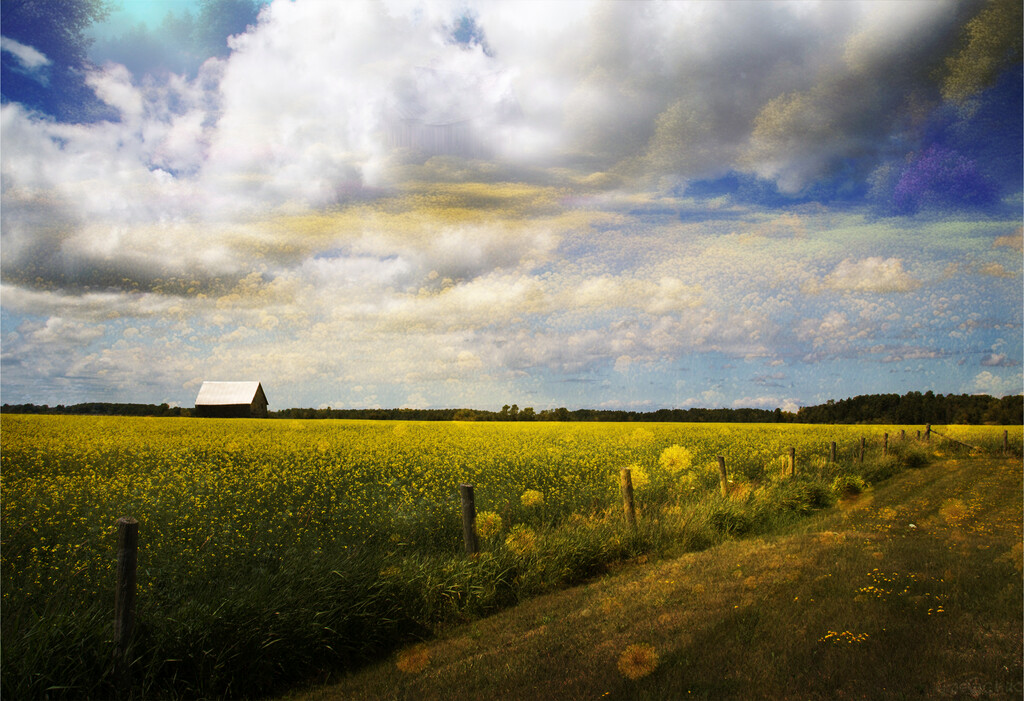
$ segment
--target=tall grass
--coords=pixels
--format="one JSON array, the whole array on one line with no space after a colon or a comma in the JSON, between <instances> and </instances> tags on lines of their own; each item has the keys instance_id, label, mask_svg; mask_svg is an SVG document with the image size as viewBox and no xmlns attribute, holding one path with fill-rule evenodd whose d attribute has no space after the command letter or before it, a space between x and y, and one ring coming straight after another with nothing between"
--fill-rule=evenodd
<instances>
[{"instance_id":1,"label":"tall grass","mask_svg":"<svg viewBox=\"0 0 1024 701\"><path fill-rule=\"evenodd\" d=\"M795 476L785 477L779 458L736 460L729 496L719 494L715 470L700 458L700 446L674 461L658 461L680 437L677 427L649 436L621 427L604 439L597 433L524 434L532 452L549 457L555 466L549 472L521 445L495 457L475 481L490 485L479 505L502 525L482 540L483 552L471 558L461 554L460 522L454 496L433 498L430 488L453 493L452 485L475 475L433 467L401 440L403 424L378 434L376 470L345 446L352 471L332 473L300 461L271 425L259 424L267 448L240 464L235 440L188 443L189 457L201 456L203 470L166 467L181 457L163 457L166 436L141 433L138 445L103 435L86 449L67 443L73 436L5 445L0 695L6 698L106 698L118 695L111 655L113 595L112 510L130 508L141 515L138 625L129 650L130 695L139 698L244 698L268 695L309 679L325 680L447 626L491 613L548 590L584 581L622 561L706 548L729 538L778 530L858 489L926 460L932 445L906 445L884 457L874 452L862 465L848 458L834 464L807 450ZM635 529L624 521L614 476L626 464L647 473L647 483L637 489L638 518ZM422 434L412 447L456 462ZM66 492L33 490L44 480L63 486ZM120 501L100 503L102 489L121 493ZM324 453L315 434L305 460ZM134 468L120 473L108 467L114 457ZM598 464L592 453L604 444L611 455ZM352 492L352 472L361 474L363 492ZM154 472L146 462L158 460L167 470ZM196 424L164 424L182 432ZM388 491L404 479L403 492Z\"/></svg>"}]
</instances>

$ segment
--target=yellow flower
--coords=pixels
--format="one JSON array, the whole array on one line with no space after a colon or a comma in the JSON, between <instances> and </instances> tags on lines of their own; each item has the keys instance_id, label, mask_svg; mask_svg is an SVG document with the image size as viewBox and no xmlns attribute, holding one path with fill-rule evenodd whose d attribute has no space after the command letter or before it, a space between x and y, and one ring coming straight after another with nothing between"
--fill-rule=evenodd
<instances>
[{"instance_id":1,"label":"yellow flower","mask_svg":"<svg viewBox=\"0 0 1024 701\"><path fill-rule=\"evenodd\" d=\"M656 669L658 662L658 656L653 646L646 644L634 644L627 647L620 657L618 663L618 668L623 675L633 680L639 679L650 674Z\"/></svg>"},{"instance_id":2,"label":"yellow flower","mask_svg":"<svg viewBox=\"0 0 1024 701\"><path fill-rule=\"evenodd\" d=\"M522 556L530 553L534 551L536 547L536 536L533 530L523 524L518 524L512 528L505 542L506 547L514 553Z\"/></svg>"},{"instance_id":3,"label":"yellow flower","mask_svg":"<svg viewBox=\"0 0 1024 701\"><path fill-rule=\"evenodd\" d=\"M429 650L424 646L418 645L400 652L399 651L396 663L396 667L404 673L413 674L420 672L429 664Z\"/></svg>"},{"instance_id":4,"label":"yellow flower","mask_svg":"<svg viewBox=\"0 0 1024 701\"><path fill-rule=\"evenodd\" d=\"M692 454L687 448L677 445L672 445L664 450L661 454L659 461L662 467L671 474L676 475L690 468L692 464Z\"/></svg>"},{"instance_id":5,"label":"yellow flower","mask_svg":"<svg viewBox=\"0 0 1024 701\"><path fill-rule=\"evenodd\" d=\"M540 491L534 490L526 490L521 496L522 505L526 507L532 507L542 505L544 502L544 495Z\"/></svg>"},{"instance_id":6,"label":"yellow flower","mask_svg":"<svg viewBox=\"0 0 1024 701\"><path fill-rule=\"evenodd\" d=\"M634 490L639 490L646 486L650 481L649 475L644 467L637 463L633 463L627 467L630 471L631 483ZM616 479L620 476L616 475Z\"/></svg>"},{"instance_id":7,"label":"yellow flower","mask_svg":"<svg viewBox=\"0 0 1024 701\"><path fill-rule=\"evenodd\" d=\"M497 513L489 511L483 511L477 514L476 521L478 534L485 539L489 539L497 535L502 529L503 524L502 519Z\"/></svg>"}]
</instances>

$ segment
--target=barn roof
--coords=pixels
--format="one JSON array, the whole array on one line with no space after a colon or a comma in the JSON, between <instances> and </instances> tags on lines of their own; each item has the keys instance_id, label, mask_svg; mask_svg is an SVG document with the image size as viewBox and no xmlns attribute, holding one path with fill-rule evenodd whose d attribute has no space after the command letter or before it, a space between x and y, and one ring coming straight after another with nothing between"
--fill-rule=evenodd
<instances>
[{"instance_id":1,"label":"barn roof","mask_svg":"<svg viewBox=\"0 0 1024 701\"><path fill-rule=\"evenodd\" d=\"M202 405L224 405L251 404L259 394L266 403L266 398L259 381L238 382L228 382L204 381L195 402L197 406Z\"/></svg>"}]
</instances>

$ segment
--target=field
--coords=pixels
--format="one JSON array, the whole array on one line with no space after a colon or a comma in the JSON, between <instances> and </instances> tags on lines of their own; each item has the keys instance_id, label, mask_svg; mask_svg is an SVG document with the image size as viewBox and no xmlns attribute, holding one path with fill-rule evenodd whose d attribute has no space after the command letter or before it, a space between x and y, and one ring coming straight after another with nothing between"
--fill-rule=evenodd
<instances>
[{"instance_id":1,"label":"field","mask_svg":"<svg viewBox=\"0 0 1024 701\"><path fill-rule=\"evenodd\" d=\"M1022 466L1020 460L944 457L921 469L908 471L772 534L729 540L706 550L663 559L629 563L585 584L544 595L490 617L460 626L424 643L407 646L389 658L329 685L290 694L290 701L500 699L799 699L803 701L845 699L1020 699L1024 690L1024 620L1022 582Z\"/></svg>"},{"instance_id":2,"label":"field","mask_svg":"<svg viewBox=\"0 0 1024 701\"><path fill-rule=\"evenodd\" d=\"M940 453L961 454L968 449L935 436L929 444L915 440L919 427L683 424L425 423L94 418L3 415L2 429L2 694L5 698L108 697L116 690L111 654L115 520L130 515L140 522L137 622L128 679L134 696L194 698L263 695L315 678L323 680L387 654L398 646L548 591L585 580L629 558L701 550L736 536L773 532ZM474 484L483 554L472 558L463 555L457 486ZM1002 450L1002 427L938 427L942 433L996 456ZM618 479L623 467L631 468L638 510L635 530L623 521ZM731 482L728 498L718 492L717 455L724 455ZM784 477L789 446L796 448L797 475ZM1021 455L1021 429L1010 429L1010 451ZM890 455L882 456L882 434L889 433ZM829 460L829 442L837 442L837 460ZM858 460L861 437L867 441L865 460Z\"/></svg>"}]
</instances>

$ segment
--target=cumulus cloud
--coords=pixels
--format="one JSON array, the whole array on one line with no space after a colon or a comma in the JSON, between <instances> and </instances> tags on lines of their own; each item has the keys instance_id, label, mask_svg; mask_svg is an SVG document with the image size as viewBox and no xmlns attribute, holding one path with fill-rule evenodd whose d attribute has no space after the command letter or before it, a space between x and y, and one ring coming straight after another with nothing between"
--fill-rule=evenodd
<instances>
[{"instance_id":1,"label":"cumulus cloud","mask_svg":"<svg viewBox=\"0 0 1024 701\"><path fill-rule=\"evenodd\" d=\"M908 274L903 268L903 262L900 258L872 256L860 260L844 259L819 283L810 283L807 287L809 292L828 290L844 292L864 292L879 293L908 292L920 286L921 282Z\"/></svg>"},{"instance_id":2,"label":"cumulus cloud","mask_svg":"<svg viewBox=\"0 0 1024 701\"><path fill-rule=\"evenodd\" d=\"M1001 353L986 353L982 358L980 362L981 365L987 367L1013 367L1019 364L1017 361L1010 358L1006 355Z\"/></svg>"},{"instance_id":3,"label":"cumulus cloud","mask_svg":"<svg viewBox=\"0 0 1024 701\"><path fill-rule=\"evenodd\" d=\"M789 407L787 396L760 397L763 386L817 384L828 361L943 360L951 333L973 348L992 348L982 362L993 369L1015 362L1020 348L995 348L985 334L995 327L1019 324L1018 264L1005 254L1021 248L1012 224L960 222L926 232L906 224L870 222L810 203L769 211L741 204L740 185L771 193L772 207L834 176L856 181L902 140L910 102L965 12L958 3L733 3L499 2L471 7L453 2L271 3L225 53L184 74L141 75L113 62L89 70L85 82L117 118L81 124L64 124L7 101L0 110L5 386L31 387L46 377L100 377L117 390L143 382L148 357L162 388L189 386L218 373L257 374L303 398L329 385L332 399L388 404L472 396L491 402L512 387L536 390L547 380L573 381L592 406L608 399L597 393L653 376L660 403L676 402L675 376L696 365L694 400L727 405L734 398ZM744 386L726 390L707 369L724 358L746 364ZM724 177L726 189L699 200L685 194L694 180ZM44 68L43 59L4 40L2 48L28 67ZM475 40L459 40L451 30L472 14ZM942 190L942 177L920 182L924 200ZM63 337L65 354L47 353L30 369L34 348L56 348ZM787 375L764 370L784 362ZM991 248L974 244L991 232Z\"/></svg>"},{"instance_id":4,"label":"cumulus cloud","mask_svg":"<svg viewBox=\"0 0 1024 701\"><path fill-rule=\"evenodd\" d=\"M1001 376L986 370L976 375L971 383L971 391L983 393L998 397L1014 394L1020 394L1024 388L1024 381L1020 373Z\"/></svg>"}]
</instances>

